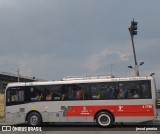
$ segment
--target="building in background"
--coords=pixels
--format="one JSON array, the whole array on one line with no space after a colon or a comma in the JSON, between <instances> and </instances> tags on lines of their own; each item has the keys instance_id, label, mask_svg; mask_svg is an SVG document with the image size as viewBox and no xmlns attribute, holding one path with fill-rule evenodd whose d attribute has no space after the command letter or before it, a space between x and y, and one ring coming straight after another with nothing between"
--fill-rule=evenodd
<instances>
[{"instance_id":1,"label":"building in background","mask_svg":"<svg viewBox=\"0 0 160 134\"><path fill-rule=\"evenodd\" d=\"M10 73L4 72L0 72L0 93L3 93L5 88L6 88L7 84L13 82L19 82L17 81L22 82L30 82L35 81L39 81L41 80L34 77L30 77L19 75L20 76Z\"/></svg>"}]
</instances>

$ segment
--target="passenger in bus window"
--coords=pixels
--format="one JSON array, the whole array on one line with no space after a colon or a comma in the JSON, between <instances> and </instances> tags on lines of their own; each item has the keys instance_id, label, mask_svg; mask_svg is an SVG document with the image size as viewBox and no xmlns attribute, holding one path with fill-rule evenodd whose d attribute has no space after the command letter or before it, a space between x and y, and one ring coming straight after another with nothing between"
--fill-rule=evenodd
<instances>
[{"instance_id":1,"label":"passenger in bus window","mask_svg":"<svg viewBox=\"0 0 160 134\"><path fill-rule=\"evenodd\" d=\"M95 90L94 90L92 95L92 99L100 99L101 95L100 97L100 94L97 89Z\"/></svg>"},{"instance_id":2,"label":"passenger in bus window","mask_svg":"<svg viewBox=\"0 0 160 134\"><path fill-rule=\"evenodd\" d=\"M77 100L81 100L82 98L82 90L81 89L77 89L76 94L75 92L75 97Z\"/></svg>"},{"instance_id":3,"label":"passenger in bus window","mask_svg":"<svg viewBox=\"0 0 160 134\"><path fill-rule=\"evenodd\" d=\"M139 98L139 94L138 94L137 90L134 90L133 94L133 98Z\"/></svg>"},{"instance_id":4,"label":"passenger in bus window","mask_svg":"<svg viewBox=\"0 0 160 134\"><path fill-rule=\"evenodd\" d=\"M44 97L42 93L41 94L38 99L39 101L43 101L44 99Z\"/></svg>"},{"instance_id":5,"label":"passenger in bus window","mask_svg":"<svg viewBox=\"0 0 160 134\"><path fill-rule=\"evenodd\" d=\"M52 100L53 96L52 92L51 92L47 95L46 96L46 100Z\"/></svg>"},{"instance_id":6,"label":"passenger in bus window","mask_svg":"<svg viewBox=\"0 0 160 134\"><path fill-rule=\"evenodd\" d=\"M38 100L40 96L37 92L35 99L36 100Z\"/></svg>"},{"instance_id":7,"label":"passenger in bus window","mask_svg":"<svg viewBox=\"0 0 160 134\"><path fill-rule=\"evenodd\" d=\"M67 91L65 86L62 86L60 89L60 97L61 101L67 100L68 94L67 96Z\"/></svg>"},{"instance_id":8,"label":"passenger in bus window","mask_svg":"<svg viewBox=\"0 0 160 134\"><path fill-rule=\"evenodd\" d=\"M39 99L40 95L36 92L36 96L33 98L30 99L33 101L37 101Z\"/></svg>"},{"instance_id":9,"label":"passenger in bus window","mask_svg":"<svg viewBox=\"0 0 160 134\"><path fill-rule=\"evenodd\" d=\"M12 95L11 97L11 101L16 101L16 97L15 96L17 95Z\"/></svg>"},{"instance_id":10,"label":"passenger in bus window","mask_svg":"<svg viewBox=\"0 0 160 134\"><path fill-rule=\"evenodd\" d=\"M90 98L89 94L88 91L89 93L88 89L83 89L83 100L89 100Z\"/></svg>"},{"instance_id":11,"label":"passenger in bus window","mask_svg":"<svg viewBox=\"0 0 160 134\"><path fill-rule=\"evenodd\" d=\"M18 101L18 94L16 94L16 92L12 95L11 100L12 101Z\"/></svg>"},{"instance_id":12,"label":"passenger in bus window","mask_svg":"<svg viewBox=\"0 0 160 134\"><path fill-rule=\"evenodd\" d=\"M124 91L121 89L120 89L118 94L117 97L119 99L125 98L124 97Z\"/></svg>"},{"instance_id":13,"label":"passenger in bus window","mask_svg":"<svg viewBox=\"0 0 160 134\"><path fill-rule=\"evenodd\" d=\"M61 100L62 102L65 98L65 94L63 92L61 96Z\"/></svg>"}]
</instances>

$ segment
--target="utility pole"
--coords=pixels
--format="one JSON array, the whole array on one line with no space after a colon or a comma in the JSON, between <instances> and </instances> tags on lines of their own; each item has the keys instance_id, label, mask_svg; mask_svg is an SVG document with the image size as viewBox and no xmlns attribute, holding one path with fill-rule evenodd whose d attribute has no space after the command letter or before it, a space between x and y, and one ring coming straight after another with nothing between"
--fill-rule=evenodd
<instances>
[{"instance_id":1,"label":"utility pole","mask_svg":"<svg viewBox=\"0 0 160 134\"><path fill-rule=\"evenodd\" d=\"M20 72L19 68L17 68L17 72L18 82L20 82Z\"/></svg>"},{"instance_id":2,"label":"utility pole","mask_svg":"<svg viewBox=\"0 0 160 134\"><path fill-rule=\"evenodd\" d=\"M135 22L133 18L133 21L131 21L131 26L128 28L130 33L132 44L134 57L135 65L135 75L138 76L139 76L138 64L137 63L136 54L134 44L134 39L133 41L134 35L137 35L137 26L138 22Z\"/></svg>"}]
</instances>

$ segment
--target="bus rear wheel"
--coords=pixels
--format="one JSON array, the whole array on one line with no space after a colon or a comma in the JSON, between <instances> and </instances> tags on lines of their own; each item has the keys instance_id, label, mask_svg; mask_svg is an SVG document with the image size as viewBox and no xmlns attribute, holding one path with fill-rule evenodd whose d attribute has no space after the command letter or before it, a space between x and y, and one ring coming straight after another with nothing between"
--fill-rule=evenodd
<instances>
[{"instance_id":1,"label":"bus rear wheel","mask_svg":"<svg viewBox=\"0 0 160 134\"><path fill-rule=\"evenodd\" d=\"M31 113L30 113L27 120L29 125L34 126L36 126L41 125L42 121L40 114L36 113L38 112L33 112Z\"/></svg>"},{"instance_id":2,"label":"bus rear wheel","mask_svg":"<svg viewBox=\"0 0 160 134\"><path fill-rule=\"evenodd\" d=\"M113 116L108 112L101 112L97 115L96 120L97 124L102 127L108 127L112 125L113 123Z\"/></svg>"}]
</instances>

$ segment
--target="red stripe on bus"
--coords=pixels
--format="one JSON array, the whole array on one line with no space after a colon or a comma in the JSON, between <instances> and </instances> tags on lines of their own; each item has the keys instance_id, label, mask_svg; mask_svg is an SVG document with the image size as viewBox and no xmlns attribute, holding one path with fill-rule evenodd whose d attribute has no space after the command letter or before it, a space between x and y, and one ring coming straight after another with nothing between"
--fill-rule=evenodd
<instances>
[{"instance_id":1,"label":"red stripe on bus","mask_svg":"<svg viewBox=\"0 0 160 134\"><path fill-rule=\"evenodd\" d=\"M148 105L144 104L146 105L116 105L104 106L106 105L102 106L70 106L70 107L67 111L67 116L93 116L100 110L108 110L113 113L114 116L154 116L154 108L153 104L146 104Z\"/></svg>"}]
</instances>

